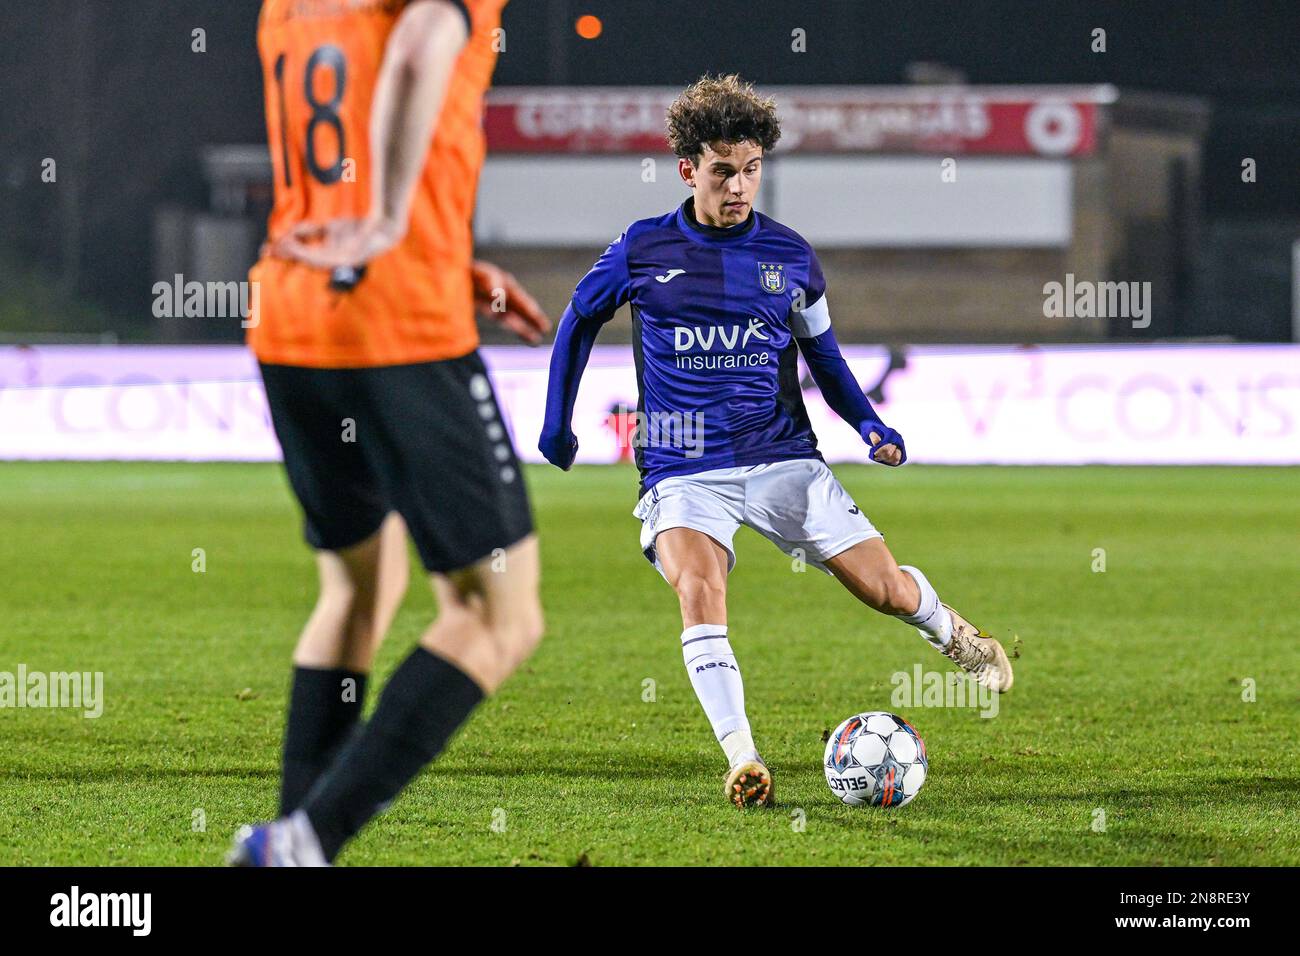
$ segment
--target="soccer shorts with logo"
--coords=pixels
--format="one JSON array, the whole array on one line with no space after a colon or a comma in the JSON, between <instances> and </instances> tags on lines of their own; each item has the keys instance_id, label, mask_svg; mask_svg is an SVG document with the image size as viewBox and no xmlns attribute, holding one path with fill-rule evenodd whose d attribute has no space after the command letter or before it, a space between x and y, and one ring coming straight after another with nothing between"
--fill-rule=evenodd
<instances>
[{"instance_id":1,"label":"soccer shorts with logo","mask_svg":"<svg viewBox=\"0 0 1300 956\"><path fill-rule=\"evenodd\" d=\"M338 550L359 543L377 531L387 513L395 511L402 515L427 571L446 572L465 567L521 540L532 531L532 518L521 469L480 355L475 351L459 358L405 365L341 369L262 364L261 369L274 428L282 449L288 478L304 513L304 536L313 549Z\"/></svg>"},{"instance_id":2,"label":"soccer shorts with logo","mask_svg":"<svg viewBox=\"0 0 1300 956\"><path fill-rule=\"evenodd\" d=\"M735 565L734 534L741 525L749 526L777 545L783 551L825 571L824 562L861 541L884 537L860 510L824 462L818 459L801 459L741 467L718 469L692 475L662 479L641 498L633 513L643 522L640 543L643 554L663 573L655 551L655 539L660 532L677 527L691 528L709 535L727 551L729 572Z\"/></svg>"}]
</instances>

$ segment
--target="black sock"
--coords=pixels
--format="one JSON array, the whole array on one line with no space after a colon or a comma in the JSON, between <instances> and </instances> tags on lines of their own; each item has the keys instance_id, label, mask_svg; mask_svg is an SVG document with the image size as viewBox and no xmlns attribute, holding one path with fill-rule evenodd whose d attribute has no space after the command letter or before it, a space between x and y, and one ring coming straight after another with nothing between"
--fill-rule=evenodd
<instances>
[{"instance_id":1,"label":"black sock","mask_svg":"<svg viewBox=\"0 0 1300 956\"><path fill-rule=\"evenodd\" d=\"M317 668L295 667L293 677L283 746L280 815L284 816L298 808L323 771L328 768L362 716L367 678L365 674L341 668Z\"/></svg>"},{"instance_id":2,"label":"black sock","mask_svg":"<svg viewBox=\"0 0 1300 956\"><path fill-rule=\"evenodd\" d=\"M399 794L414 777L439 754L454 733L484 696L478 685L456 666L418 646L402 663L389 680L371 719L348 743L302 803L327 859L333 860L345 842Z\"/></svg>"}]
</instances>

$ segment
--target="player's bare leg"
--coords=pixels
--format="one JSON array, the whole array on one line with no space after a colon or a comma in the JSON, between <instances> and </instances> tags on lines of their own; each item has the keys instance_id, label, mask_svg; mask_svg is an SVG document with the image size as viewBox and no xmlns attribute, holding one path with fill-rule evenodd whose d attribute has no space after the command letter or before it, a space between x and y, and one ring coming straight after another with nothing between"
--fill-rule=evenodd
<instances>
[{"instance_id":1,"label":"player's bare leg","mask_svg":"<svg viewBox=\"0 0 1300 956\"><path fill-rule=\"evenodd\" d=\"M859 543L823 563L855 597L868 606L917 626L927 640L983 685L998 692L1009 691L1013 682L1013 670L1004 649L998 641L980 630L946 604L942 604L919 569L898 566L882 539L874 538Z\"/></svg>"},{"instance_id":2,"label":"player's bare leg","mask_svg":"<svg viewBox=\"0 0 1300 956\"><path fill-rule=\"evenodd\" d=\"M724 783L725 796L738 807L772 805L773 795L772 775L757 753L744 707L743 684L738 666L727 637L726 598L728 554L725 548L708 535L695 529L673 528L659 533L655 540L656 555L668 581L678 595L683 624L682 643L684 660L693 686L728 760L729 768Z\"/></svg>"},{"instance_id":3,"label":"player's bare leg","mask_svg":"<svg viewBox=\"0 0 1300 956\"><path fill-rule=\"evenodd\" d=\"M530 534L501 554L452 573L430 575L440 602L440 613L417 647L391 676L371 719L346 745L303 802L289 817L239 833L230 861L238 865L325 865L376 814L386 807L442 749L480 701L528 657L540 641L543 622L538 592L539 562L536 537Z\"/></svg>"},{"instance_id":4,"label":"player's bare leg","mask_svg":"<svg viewBox=\"0 0 1300 956\"><path fill-rule=\"evenodd\" d=\"M399 514L389 514L375 533L356 545L336 551L318 551L319 597L293 653L294 668L283 744L280 804L282 816L297 807L359 722L364 708L366 685L374 657L404 596L409 577L406 528Z\"/></svg>"},{"instance_id":5,"label":"player's bare leg","mask_svg":"<svg viewBox=\"0 0 1300 956\"><path fill-rule=\"evenodd\" d=\"M899 567L881 538L872 538L860 542L823 563L829 571L857 598L868 606L882 613L894 616L910 615L917 610L921 595L918 583Z\"/></svg>"},{"instance_id":6,"label":"player's bare leg","mask_svg":"<svg viewBox=\"0 0 1300 956\"><path fill-rule=\"evenodd\" d=\"M313 668L343 668L364 672L368 671L406 591L409 579L409 563L405 523L397 513L390 513L375 534L355 546L337 551L317 551L317 563L320 585L317 602L296 646L293 658L295 666Z\"/></svg>"},{"instance_id":7,"label":"player's bare leg","mask_svg":"<svg viewBox=\"0 0 1300 956\"><path fill-rule=\"evenodd\" d=\"M668 582L678 594L684 628L705 624L726 625L726 589L728 569L728 557L726 549L707 534L691 528L671 528L659 533L655 540L655 551Z\"/></svg>"},{"instance_id":8,"label":"player's bare leg","mask_svg":"<svg viewBox=\"0 0 1300 956\"><path fill-rule=\"evenodd\" d=\"M434 574L430 576L439 605L439 616L421 638L421 646L457 666L489 694L495 691L537 647L543 632L543 616L538 594L540 570L538 542L532 534L496 558L488 558L470 567L448 575Z\"/></svg>"}]
</instances>

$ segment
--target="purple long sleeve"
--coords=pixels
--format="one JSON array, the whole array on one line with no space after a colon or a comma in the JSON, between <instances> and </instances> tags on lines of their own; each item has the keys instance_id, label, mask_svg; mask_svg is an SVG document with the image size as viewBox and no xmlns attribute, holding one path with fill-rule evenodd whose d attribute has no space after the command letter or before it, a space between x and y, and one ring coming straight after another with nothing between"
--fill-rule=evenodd
<instances>
[{"instance_id":1,"label":"purple long sleeve","mask_svg":"<svg viewBox=\"0 0 1300 956\"><path fill-rule=\"evenodd\" d=\"M797 339L799 346L814 380L827 403L836 414L862 434L865 440L867 432L863 424L874 424L884 427L879 416L857 382L842 355L832 328L828 328L816 337Z\"/></svg>"},{"instance_id":2,"label":"purple long sleeve","mask_svg":"<svg viewBox=\"0 0 1300 956\"><path fill-rule=\"evenodd\" d=\"M576 287L571 301L562 314L551 353L547 397L543 427L538 446L547 461L567 470L576 458L577 442L571 431L572 417L581 378L600 327L611 318L629 296L630 278L627 266L625 236L621 236L609 245Z\"/></svg>"},{"instance_id":3,"label":"purple long sleeve","mask_svg":"<svg viewBox=\"0 0 1300 956\"><path fill-rule=\"evenodd\" d=\"M567 470L572 464L577 452L577 442L571 431L572 417L580 382L602 321L588 318L576 311L571 302L564 310L558 326L549 364L548 386L543 426L537 448L549 462Z\"/></svg>"}]
</instances>

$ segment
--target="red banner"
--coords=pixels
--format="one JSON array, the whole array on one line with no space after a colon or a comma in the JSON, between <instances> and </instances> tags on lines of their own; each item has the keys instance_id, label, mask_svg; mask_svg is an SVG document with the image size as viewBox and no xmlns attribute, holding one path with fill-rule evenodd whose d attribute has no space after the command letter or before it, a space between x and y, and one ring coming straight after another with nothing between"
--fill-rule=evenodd
<instances>
[{"instance_id":1,"label":"red banner","mask_svg":"<svg viewBox=\"0 0 1300 956\"><path fill-rule=\"evenodd\" d=\"M989 88L967 87L871 88L804 88L771 91L778 100L782 125L781 152L974 154L1075 157L1093 154L1098 143L1101 106L1114 100L1112 88ZM496 153L607 153L660 154L668 151L664 134L664 113L677 91L657 88L539 88L496 90L489 95L484 122L490 150Z\"/></svg>"}]
</instances>

